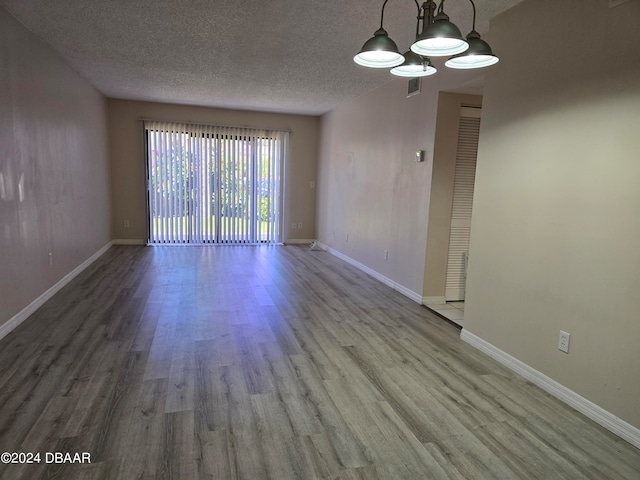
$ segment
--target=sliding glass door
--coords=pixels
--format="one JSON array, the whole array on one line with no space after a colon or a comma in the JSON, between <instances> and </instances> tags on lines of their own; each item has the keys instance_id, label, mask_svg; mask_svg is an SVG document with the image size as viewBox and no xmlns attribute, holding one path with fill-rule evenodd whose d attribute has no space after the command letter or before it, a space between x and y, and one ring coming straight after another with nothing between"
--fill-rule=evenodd
<instances>
[{"instance_id":1,"label":"sliding glass door","mask_svg":"<svg viewBox=\"0 0 640 480\"><path fill-rule=\"evenodd\" d=\"M149 244L251 244L280 242L282 233L282 175L288 141L288 132L157 122L145 122L148 189Z\"/></svg>"}]
</instances>

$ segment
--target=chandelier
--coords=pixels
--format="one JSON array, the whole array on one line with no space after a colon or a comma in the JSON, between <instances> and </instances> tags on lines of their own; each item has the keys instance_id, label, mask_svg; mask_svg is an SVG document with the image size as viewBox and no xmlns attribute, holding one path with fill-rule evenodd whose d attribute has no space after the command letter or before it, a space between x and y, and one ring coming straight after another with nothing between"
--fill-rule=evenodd
<instances>
[{"instance_id":1,"label":"chandelier","mask_svg":"<svg viewBox=\"0 0 640 480\"><path fill-rule=\"evenodd\" d=\"M392 74L405 77L420 77L434 74L437 70L431 63L430 57L438 57L449 56L445 63L447 67L457 69L470 69L486 67L496 63L500 60L493 52L488 43L481 39L480 34L475 30L476 10L473 0L469 0L473 9L473 18L472 31L464 38L459 28L449 20L449 16L444 11L445 0L441 0L438 6L434 0L427 0L420 6L417 0L414 0L418 11L415 41L407 52L401 54L396 44L383 28L384 10L388 0L384 0L382 7L380 26L371 39L367 40L360 51L353 59L357 64L372 68L390 68Z\"/></svg>"}]
</instances>

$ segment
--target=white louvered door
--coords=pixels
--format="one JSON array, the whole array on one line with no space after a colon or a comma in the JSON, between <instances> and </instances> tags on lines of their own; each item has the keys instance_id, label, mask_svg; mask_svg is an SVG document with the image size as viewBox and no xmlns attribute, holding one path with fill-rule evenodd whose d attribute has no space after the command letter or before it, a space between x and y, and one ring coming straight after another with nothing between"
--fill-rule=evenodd
<instances>
[{"instance_id":1,"label":"white louvered door","mask_svg":"<svg viewBox=\"0 0 640 480\"><path fill-rule=\"evenodd\" d=\"M466 272L470 233L477 153L480 124L480 108L461 107L454 185L446 281L445 294L446 301L464 301L465 295Z\"/></svg>"}]
</instances>

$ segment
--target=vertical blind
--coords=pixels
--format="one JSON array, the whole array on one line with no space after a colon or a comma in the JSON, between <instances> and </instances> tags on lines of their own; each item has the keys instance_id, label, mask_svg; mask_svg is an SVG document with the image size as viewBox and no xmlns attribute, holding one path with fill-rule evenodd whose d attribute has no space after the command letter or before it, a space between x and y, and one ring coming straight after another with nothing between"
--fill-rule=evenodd
<instances>
[{"instance_id":1,"label":"vertical blind","mask_svg":"<svg viewBox=\"0 0 640 480\"><path fill-rule=\"evenodd\" d=\"M144 121L146 142L149 226L149 244L248 244L281 242L282 228L282 174L288 146L288 132L231 127Z\"/></svg>"}]
</instances>

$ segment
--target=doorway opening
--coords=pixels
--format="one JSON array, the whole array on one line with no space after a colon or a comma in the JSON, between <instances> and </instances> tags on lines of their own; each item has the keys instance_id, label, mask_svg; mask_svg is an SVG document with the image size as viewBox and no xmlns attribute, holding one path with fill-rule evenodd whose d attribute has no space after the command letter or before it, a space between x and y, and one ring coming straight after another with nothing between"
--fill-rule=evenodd
<instances>
[{"instance_id":1,"label":"doorway opening","mask_svg":"<svg viewBox=\"0 0 640 480\"><path fill-rule=\"evenodd\" d=\"M481 115L481 108L461 107L460 113L454 182L448 247L445 298L445 302L463 302L465 298L466 279L468 260L475 176Z\"/></svg>"}]
</instances>

